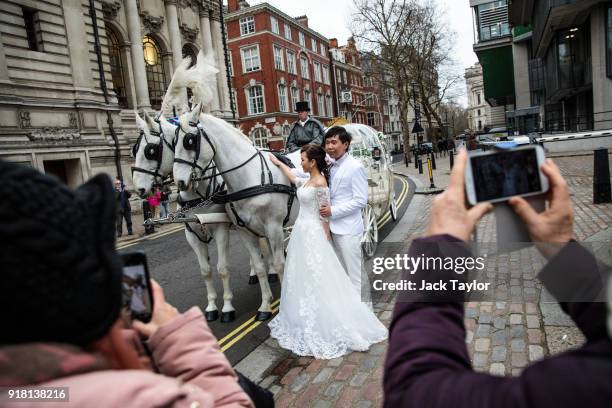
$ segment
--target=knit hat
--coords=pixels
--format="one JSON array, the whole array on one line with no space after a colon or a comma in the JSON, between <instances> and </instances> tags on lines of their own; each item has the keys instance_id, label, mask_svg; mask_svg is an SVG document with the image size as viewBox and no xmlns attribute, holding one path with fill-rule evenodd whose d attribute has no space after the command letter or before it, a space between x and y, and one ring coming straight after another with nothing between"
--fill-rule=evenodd
<instances>
[{"instance_id":1,"label":"knit hat","mask_svg":"<svg viewBox=\"0 0 612 408\"><path fill-rule=\"evenodd\" d=\"M60 342L84 345L105 335L118 318L121 305L122 262L115 249L115 226L116 206L112 184L108 176L100 174L94 177L76 190L72 190L53 177L44 175L29 167L0 161L0 281L0 319L2 326L0 333L0 344L11 344L27 342Z\"/></svg>"}]
</instances>

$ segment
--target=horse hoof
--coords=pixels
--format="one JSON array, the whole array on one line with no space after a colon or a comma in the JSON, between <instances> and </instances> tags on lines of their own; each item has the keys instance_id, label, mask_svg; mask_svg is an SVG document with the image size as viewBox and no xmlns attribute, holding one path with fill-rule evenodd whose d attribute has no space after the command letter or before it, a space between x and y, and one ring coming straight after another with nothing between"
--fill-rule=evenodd
<instances>
[{"instance_id":1,"label":"horse hoof","mask_svg":"<svg viewBox=\"0 0 612 408\"><path fill-rule=\"evenodd\" d=\"M221 315L221 322L224 323L229 323L234 321L236 317L235 315L235 311L232 311L228 312L222 312Z\"/></svg>"},{"instance_id":2,"label":"horse hoof","mask_svg":"<svg viewBox=\"0 0 612 408\"><path fill-rule=\"evenodd\" d=\"M258 311L255 320L258 321L265 321L271 318L272 317L272 313L270 312L264 312Z\"/></svg>"},{"instance_id":3,"label":"horse hoof","mask_svg":"<svg viewBox=\"0 0 612 408\"><path fill-rule=\"evenodd\" d=\"M216 321L219 317L219 313L218 310L213 310L215 311L206 311L205 313L205 317L208 322Z\"/></svg>"},{"instance_id":4,"label":"horse hoof","mask_svg":"<svg viewBox=\"0 0 612 408\"><path fill-rule=\"evenodd\" d=\"M259 280L257 275L253 275L249 277L248 285L254 285L259 283Z\"/></svg>"},{"instance_id":5,"label":"horse hoof","mask_svg":"<svg viewBox=\"0 0 612 408\"><path fill-rule=\"evenodd\" d=\"M268 282L271 283L275 283L279 282L279 279L278 274L269 274L268 277Z\"/></svg>"}]
</instances>

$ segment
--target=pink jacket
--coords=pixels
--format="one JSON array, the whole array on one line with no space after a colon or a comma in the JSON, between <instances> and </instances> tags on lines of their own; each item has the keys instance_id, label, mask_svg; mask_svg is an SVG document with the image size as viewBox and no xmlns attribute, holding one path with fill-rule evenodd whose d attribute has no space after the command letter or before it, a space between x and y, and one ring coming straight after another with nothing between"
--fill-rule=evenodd
<instances>
[{"instance_id":1,"label":"pink jacket","mask_svg":"<svg viewBox=\"0 0 612 408\"><path fill-rule=\"evenodd\" d=\"M159 206L161 201L161 193L159 190L154 193L148 196L147 200L150 206L155 207Z\"/></svg>"},{"instance_id":2,"label":"pink jacket","mask_svg":"<svg viewBox=\"0 0 612 408\"><path fill-rule=\"evenodd\" d=\"M69 387L69 402L30 402L31 406L41 407L88 407L97 406L122 408L127 407L201 407L253 407L253 403L238 384L236 375L228 361L220 350L216 339L211 332L200 310L194 307L160 328L149 340L149 345L161 374L140 370L101 370L75 374L43 382L38 385L49 387ZM28 403L10 403L5 400L0 402L1 407L28 407ZM70 362L64 360L64 368L69 369ZM7 370L5 365L0 371ZM4 356L1 360L8 361ZM29 345L23 347L35 347Z\"/></svg>"}]
</instances>

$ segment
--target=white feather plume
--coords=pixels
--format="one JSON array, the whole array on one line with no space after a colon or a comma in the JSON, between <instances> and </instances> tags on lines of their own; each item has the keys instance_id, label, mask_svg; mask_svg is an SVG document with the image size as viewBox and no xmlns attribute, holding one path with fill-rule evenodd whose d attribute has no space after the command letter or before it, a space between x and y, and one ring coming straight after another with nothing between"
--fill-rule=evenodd
<instances>
[{"instance_id":1,"label":"white feather plume","mask_svg":"<svg viewBox=\"0 0 612 408\"><path fill-rule=\"evenodd\" d=\"M185 77L188 76L188 69L191 63L191 58L186 56L177 67L162 101L161 108L161 113L165 116L174 116L174 111L175 109L178 116L188 110L188 103L186 90L184 85L186 81Z\"/></svg>"},{"instance_id":2,"label":"white feather plume","mask_svg":"<svg viewBox=\"0 0 612 408\"><path fill-rule=\"evenodd\" d=\"M146 130L146 123L141 117L136 110L135 112L134 110L136 121L136 123L139 130L144 131Z\"/></svg>"},{"instance_id":3,"label":"white feather plume","mask_svg":"<svg viewBox=\"0 0 612 408\"><path fill-rule=\"evenodd\" d=\"M214 55L211 51L206 55L200 50L197 59L197 63L187 71L187 74L183 77L184 81L182 84L192 90L193 95L192 104L200 104L205 108L210 108L214 95L214 89L216 86L216 74L220 71L218 70Z\"/></svg>"}]
</instances>

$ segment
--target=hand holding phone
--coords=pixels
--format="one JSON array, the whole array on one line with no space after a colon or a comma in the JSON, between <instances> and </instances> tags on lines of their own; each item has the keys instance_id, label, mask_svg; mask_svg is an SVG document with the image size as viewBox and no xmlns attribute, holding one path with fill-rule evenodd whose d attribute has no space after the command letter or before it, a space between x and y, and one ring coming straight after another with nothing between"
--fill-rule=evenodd
<instances>
[{"instance_id":1,"label":"hand holding phone","mask_svg":"<svg viewBox=\"0 0 612 408\"><path fill-rule=\"evenodd\" d=\"M123 272L122 286L123 294L123 305L129 309L132 318L144 322L148 322L151 320L153 308L153 298L151 286L151 282L146 259L146 255L142 252L130 252L132 253L121 254L124 263Z\"/></svg>"}]
</instances>

